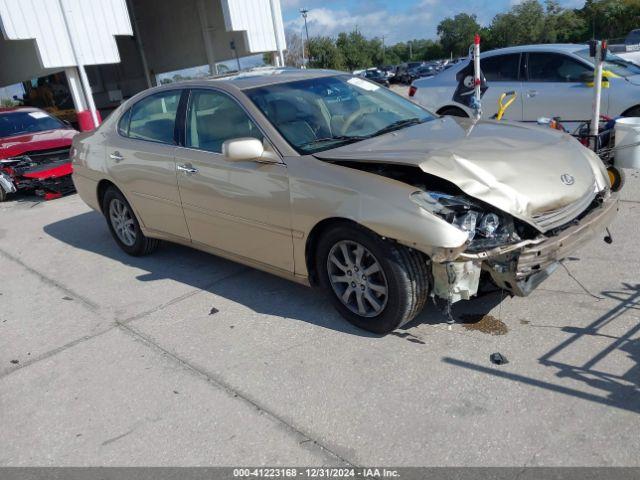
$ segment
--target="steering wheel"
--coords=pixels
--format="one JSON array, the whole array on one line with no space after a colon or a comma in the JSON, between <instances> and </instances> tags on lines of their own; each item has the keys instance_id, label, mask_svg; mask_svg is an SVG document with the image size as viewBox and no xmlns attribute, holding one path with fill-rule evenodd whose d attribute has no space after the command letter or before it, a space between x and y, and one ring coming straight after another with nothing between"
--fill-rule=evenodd
<instances>
[{"instance_id":1,"label":"steering wheel","mask_svg":"<svg viewBox=\"0 0 640 480\"><path fill-rule=\"evenodd\" d=\"M369 112L364 111L359 109L360 110L357 110L351 114L349 116L345 121L341 130L342 135L346 134L354 123L365 115L369 113Z\"/></svg>"}]
</instances>

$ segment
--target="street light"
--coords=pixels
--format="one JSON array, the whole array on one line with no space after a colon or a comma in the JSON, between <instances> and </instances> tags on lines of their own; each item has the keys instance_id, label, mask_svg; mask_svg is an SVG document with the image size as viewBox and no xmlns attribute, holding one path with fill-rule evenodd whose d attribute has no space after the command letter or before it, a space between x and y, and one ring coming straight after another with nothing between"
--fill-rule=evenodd
<instances>
[{"instance_id":1,"label":"street light","mask_svg":"<svg viewBox=\"0 0 640 480\"><path fill-rule=\"evenodd\" d=\"M307 22L307 15L309 10L301 7L300 12L304 20L305 31L306 33L306 39L308 45L309 40L309 36Z\"/></svg>"},{"instance_id":2,"label":"street light","mask_svg":"<svg viewBox=\"0 0 640 480\"><path fill-rule=\"evenodd\" d=\"M309 40L309 36L307 22L307 15L309 10L305 8L302 8L299 10L304 20L304 24L306 35L306 45L308 45ZM305 41L303 36L302 43L303 69L305 66Z\"/></svg>"}]
</instances>

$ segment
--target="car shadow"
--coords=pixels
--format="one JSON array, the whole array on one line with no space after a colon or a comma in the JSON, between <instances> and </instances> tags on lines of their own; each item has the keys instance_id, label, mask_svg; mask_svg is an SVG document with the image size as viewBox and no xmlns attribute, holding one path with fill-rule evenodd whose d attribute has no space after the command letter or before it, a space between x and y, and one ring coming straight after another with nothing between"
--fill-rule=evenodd
<instances>
[{"instance_id":1,"label":"car shadow","mask_svg":"<svg viewBox=\"0 0 640 480\"><path fill-rule=\"evenodd\" d=\"M73 247L91 252L146 272L137 276L137 281L146 282L169 279L206 291L243 305L260 314L272 315L304 321L321 327L355 335L375 338L380 336L354 327L337 314L324 294L318 289L312 289L195 249L163 241L160 249L152 255L144 257L133 257L124 253L113 240L102 215L97 212L88 212L83 214L52 223L44 227L44 232L52 237ZM400 328L399 332L405 332L421 324L435 325L446 323L448 319L443 312L444 304L435 305L430 299L423 312L411 322ZM503 298L498 294L491 294L462 303L464 312L471 310L480 316L494 308ZM220 276L220 271L232 273Z\"/></svg>"}]
</instances>

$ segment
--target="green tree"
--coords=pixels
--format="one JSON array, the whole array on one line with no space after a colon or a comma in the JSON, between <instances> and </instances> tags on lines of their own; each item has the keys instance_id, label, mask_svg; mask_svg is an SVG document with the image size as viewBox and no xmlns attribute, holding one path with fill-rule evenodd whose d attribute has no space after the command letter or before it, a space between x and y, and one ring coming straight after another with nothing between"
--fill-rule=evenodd
<instances>
[{"instance_id":1,"label":"green tree","mask_svg":"<svg viewBox=\"0 0 640 480\"><path fill-rule=\"evenodd\" d=\"M583 19L588 26L589 34L601 39L611 39L624 37L632 30L636 28L640 25L640 0L586 0L585 7L579 12Z\"/></svg>"},{"instance_id":2,"label":"green tree","mask_svg":"<svg viewBox=\"0 0 640 480\"><path fill-rule=\"evenodd\" d=\"M312 68L322 68L339 70L344 68L344 59L341 52L337 47L334 40L329 37L314 37L309 39L307 46L310 58L309 61L309 66Z\"/></svg>"},{"instance_id":3,"label":"green tree","mask_svg":"<svg viewBox=\"0 0 640 480\"><path fill-rule=\"evenodd\" d=\"M441 44L445 54L451 53L455 56L465 55L468 51L469 46L473 43L474 35L479 32L481 28L477 21L476 15L470 15L465 13L461 13L452 18L447 18L441 21L437 28L437 34L439 35Z\"/></svg>"},{"instance_id":4,"label":"green tree","mask_svg":"<svg viewBox=\"0 0 640 480\"><path fill-rule=\"evenodd\" d=\"M545 10L538 0L525 0L525 1L512 7L508 12L496 15L493 20L490 27L492 40L496 46L506 46L548 42L547 37L551 36L546 26L546 19Z\"/></svg>"},{"instance_id":5,"label":"green tree","mask_svg":"<svg viewBox=\"0 0 640 480\"><path fill-rule=\"evenodd\" d=\"M372 66L372 60L371 53L368 47L368 42L364 36L358 31L353 31L349 33L341 32L336 41L336 45L341 54L344 59L344 65L349 71Z\"/></svg>"},{"instance_id":6,"label":"green tree","mask_svg":"<svg viewBox=\"0 0 640 480\"><path fill-rule=\"evenodd\" d=\"M556 18L556 41L560 43L579 43L589 39L589 29L588 24L584 17L574 10L564 10Z\"/></svg>"}]
</instances>

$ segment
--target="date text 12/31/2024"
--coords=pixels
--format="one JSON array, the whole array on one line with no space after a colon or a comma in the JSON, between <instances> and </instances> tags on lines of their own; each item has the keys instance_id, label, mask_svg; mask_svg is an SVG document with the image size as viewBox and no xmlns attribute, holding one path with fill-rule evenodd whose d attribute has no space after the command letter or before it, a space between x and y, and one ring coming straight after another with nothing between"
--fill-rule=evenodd
<instances>
[{"instance_id":1,"label":"date text 12/31/2024","mask_svg":"<svg viewBox=\"0 0 640 480\"><path fill-rule=\"evenodd\" d=\"M301 479L324 478L399 478L398 470L383 468L306 468L284 467L286 468L237 468L232 471L235 478L248 478L252 477L259 478L297 478Z\"/></svg>"}]
</instances>

